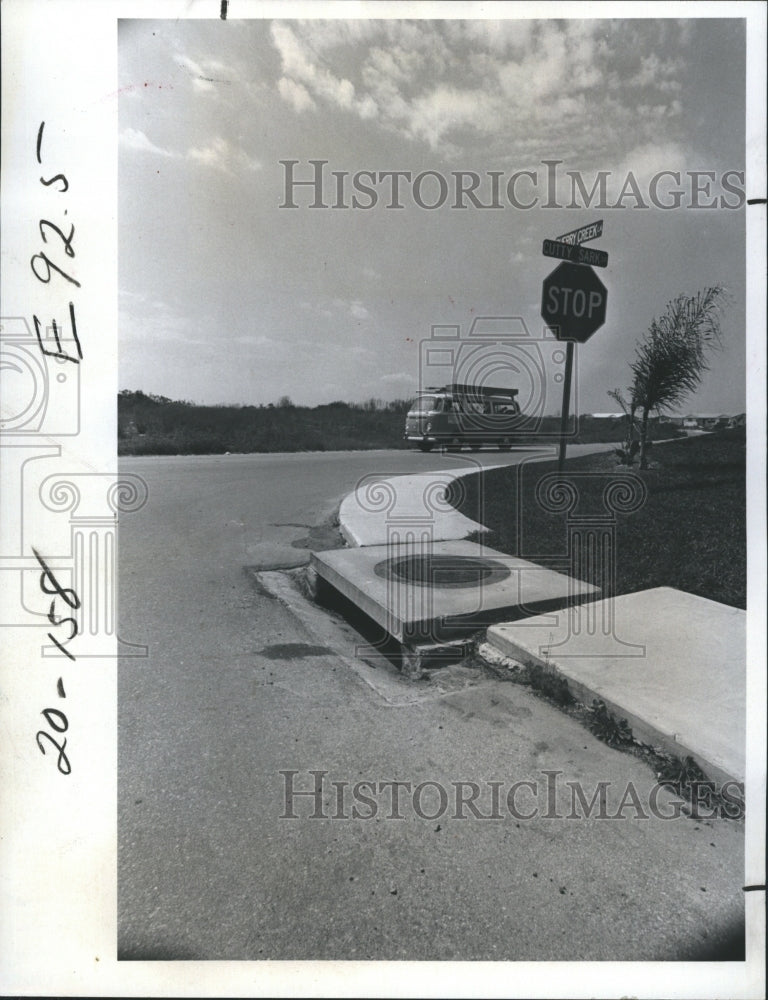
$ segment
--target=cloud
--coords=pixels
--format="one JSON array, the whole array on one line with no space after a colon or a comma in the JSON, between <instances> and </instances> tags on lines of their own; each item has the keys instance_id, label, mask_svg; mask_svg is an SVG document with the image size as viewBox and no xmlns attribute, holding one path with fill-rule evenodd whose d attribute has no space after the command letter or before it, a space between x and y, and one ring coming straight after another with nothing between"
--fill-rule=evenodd
<instances>
[{"instance_id":1,"label":"cloud","mask_svg":"<svg viewBox=\"0 0 768 1000\"><path fill-rule=\"evenodd\" d=\"M331 304L336 310L347 314L358 320L364 320L369 318L370 314L368 310L359 299L348 300L340 298L334 298Z\"/></svg>"},{"instance_id":2,"label":"cloud","mask_svg":"<svg viewBox=\"0 0 768 1000\"><path fill-rule=\"evenodd\" d=\"M224 64L217 60L205 60L200 64L184 54L178 54L173 58L177 65L184 70L192 79L194 89L199 92L214 92L216 84L229 84L230 80L225 78L229 71Z\"/></svg>"},{"instance_id":3,"label":"cloud","mask_svg":"<svg viewBox=\"0 0 768 1000\"><path fill-rule=\"evenodd\" d=\"M499 119L494 100L488 100L486 94L481 91L462 90L445 85L441 85L430 92L414 100L410 108L408 128L411 135L426 139L433 149L437 147L444 135L454 129L469 127L479 131L490 131L497 125Z\"/></svg>"},{"instance_id":4,"label":"cloud","mask_svg":"<svg viewBox=\"0 0 768 1000\"><path fill-rule=\"evenodd\" d=\"M629 85L636 87L656 87L664 91L678 92L680 88L680 83L677 77L680 73L682 68L682 62L678 59L663 60L653 51L650 55L641 57L639 69L629 81Z\"/></svg>"},{"instance_id":5,"label":"cloud","mask_svg":"<svg viewBox=\"0 0 768 1000\"><path fill-rule=\"evenodd\" d=\"M189 159L205 166L220 170L226 173L232 173L242 170L255 171L261 169L261 163L247 154L244 150L234 147L222 137L215 137L210 144L204 147L189 148L187 155Z\"/></svg>"},{"instance_id":6,"label":"cloud","mask_svg":"<svg viewBox=\"0 0 768 1000\"><path fill-rule=\"evenodd\" d=\"M361 102L356 101L355 88L349 79L335 75L312 59L312 47L304 42L287 23L276 21L271 24L271 36L281 58L283 76L278 86L279 91L284 100L292 104L297 112L310 108L313 97L346 110L356 110L362 118L372 117L376 109L375 103L370 96Z\"/></svg>"},{"instance_id":7,"label":"cloud","mask_svg":"<svg viewBox=\"0 0 768 1000\"><path fill-rule=\"evenodd\" d=\"M148 138L144 132L127 126L120 134L119 139L120 144L126 148L161 156L168 157L172 157L176 155L172 152L156 145Z\"/></svg>"},{"instance_id":8,"label":"cloud","mask_svg":"<svg viewBox=\"0 0 768 1000\"><path fill-rule=\"evenodd\" d=\"M452 157L476 151L479 141L488 157L508 157L513 143L516 156L531 161L558 151L600 162L608 151L656 140L662 143L673 138L680 121L680 93L689 50L696 38L679 25L630 19L514 20L460 20L274 21L270 28L272 42L282 61L278 93L297 112L318 111L322 105L342 110Z\"/></svg>"},{"instance_id":9,"label":"cloud","mask_svg":"<svg viewBox=\"0 0 768 1000\"><path fill-rule=\"evenodd\" d=\"M646 186L653 177L663 171L685 171L689 164L691 156L691 150L684 150L680 144L675 142L647 143L633 148L625 157L617 172L621 178L631 171L639 182Z\"/></svg>"},{"instance_id":10,"label":"cloud","mask_svg":"<svg viewBox=\"0 0 768 1000\"><path fill-rule=\"evenodd\" d=\"M151 299L142 293L135 293L121 288L118 312L118 329L121 343L136 343L167 344L183 342L187 344L202 345L204 340L196 339L191 331L189 321L168 303Z\"/></svg>"},{"instance_id":11,"label":"cloud","mask_svg":"<svg viewBox=\"0 0 768 1000\"><path fill-rule=\"evenodd\" d=\"M315 102L304 85L288 77L282 77L278 82L278 91L283 99L288 103L292 104L295 111L300 113L306 110L317 108Z\"/></svg>"}]
</instances>

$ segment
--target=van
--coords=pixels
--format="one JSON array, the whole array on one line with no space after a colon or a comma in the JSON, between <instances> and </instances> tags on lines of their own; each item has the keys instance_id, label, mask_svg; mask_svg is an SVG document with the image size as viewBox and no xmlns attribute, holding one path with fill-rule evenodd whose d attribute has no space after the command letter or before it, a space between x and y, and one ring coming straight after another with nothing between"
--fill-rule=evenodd
<instances>
[{"instance_id":1,"label":"van","mask_svg":"<svg viewBox=\"0 0 768 1000\"><path fill-rule=\"evenodd\" d=\"M428 388L415 400L407 414L404 438L426 452L437 445L457 450L466 445L475 451L487 444L503 449L510 449L516 443L515 434L522 422L520 407L516 399L519 390L487 386L479 387L456 383L437 388Z\"/></svg>"}]
</instances>

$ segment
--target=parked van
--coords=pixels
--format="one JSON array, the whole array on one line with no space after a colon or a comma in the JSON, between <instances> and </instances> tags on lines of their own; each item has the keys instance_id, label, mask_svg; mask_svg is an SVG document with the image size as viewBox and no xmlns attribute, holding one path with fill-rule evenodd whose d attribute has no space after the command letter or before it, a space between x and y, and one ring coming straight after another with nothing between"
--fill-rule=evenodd
<instances>
[{"instance_id":1,"label":"parked van","mask_svg":"<svg viewBox=\"0 0 768 1000\"><path fill-rule=\"evenodd\" d=\"M521 423L521 411L516 399L519 390L485 386L477 387L461 384L452 384L437 388L429 388L415 400L406 417L405 438L426 452L439 445L457 449L466 445L475 450L487 444L503 449L511 448L515 442L515 434Z\"/></svg>"}]
</instances>

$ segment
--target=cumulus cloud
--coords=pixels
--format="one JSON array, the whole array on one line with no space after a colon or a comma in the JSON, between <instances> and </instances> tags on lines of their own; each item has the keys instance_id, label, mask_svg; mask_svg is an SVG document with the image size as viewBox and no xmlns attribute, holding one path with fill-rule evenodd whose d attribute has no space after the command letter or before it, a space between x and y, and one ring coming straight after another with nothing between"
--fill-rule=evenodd
<instances>
[{"instance_id":1,"label":"cumulus cloud","mask_svg":"<svg viewBox=\"0 0 768 1000\"><path fill-rule=\"evenodd\" d=\"M331 304L335 310L349 315L358 320L364 320L369 318L370 314L368 310L364 305L361 300L357 299L349 300L337 297L333 299ZM324 316L329 312L323 311Z\"/></svg>"},{"instance_id":2,"label":"cumulus cloud","mask_svg":"<svg viewBox=\"0 0 768 1000\"><path fill-rule=\"evenodd\" d=\"M288 103L292 105L295 111L300 112L315 108L316 104L312 97L304 85L288 77L281 77L278 83L278 91L283 99Z\"/></svg>"},{"instance_id":3,"label":"cumulus cloud","mask_svg":"<svg viewBox=\"0 0 768 1000\"><path fill-rule=\"evenodd\" d=\"M281 57L283 74L278 86L281 96L299 112L314 106L314 98L345 110L354 111L362 118L371 118L376 112L376 103L369 94L361 100L357 99L354 85L348 78L334 74L320 63L312 49L318 42L312 34L312 44L297 34L293 27L283 22L275 21L271 26L272 40ZM351 33L342 29L346 40L350 39Z\"/></svg>"},{"instance_id":4,"label":"cumulus cloud","mask_svg":"<svg viewBox=\"0 0 768 1000\"><path fill-rule=\"evenodd\" d=\"M484 92L473 90L463 90L447 85L440 85L427 93L415 99L411 105L408 126L411 135L426 139L432 147L436 148L445 134L457 128L471 127L479 131L486 131L494 127L498 122L498 113L493 101L488 101Z\"/></svg>"},{"instance_id":5,"label":"cumulus cloud","mask_svg":"<svg viewBox=\"0 0 768 1000\"><path fill-rule=\"evenodd\" d=\"M370 314L365 306L358 300L353 300L349 306L349 312L354 318L362 320L368 318Z\"/></svg>"},{"instance_id":6,"label":"cumulus cloud","mask_svg":"<svg viewBox=\"0 0 768 1000\"><path fill-rule=\"evenodd\" d=\"M304 301L300 302L300 308L306 311L313 311L325 318L349 317L359 321L369 320L371 314L369 310L359 298L351 299L339 297L335 297L331 299L324 298L314 304Z\"/></svg>"},{"instance_id":7,"label":"cumulus cloud","mask_svg":"<svg viewBox=\"0 0 768 1000\"><path fill-rule=\"evenodd\" d=\"M131 127L127 127L120 132L119 140L120 144L127 148L142 152L158 155L165 157L171 157L175 155L173 152L158 146L151 141L143 131Z\"/></svg>"},{"instance_id":8,"label":"cumulus cloud","mask_svg":"<svg viewBox=\"0 0 768 1000\"><path fill-rule=\"evenodd\" d=\"M207 146L190 148L187 155L189 159L205 166L220 170L226 173L231 173L242 170L254 171L262 168L259 161L251 157L243 150L233 146L221 137L215 137Z\"/></svg>"},{"instance_id":9,"label":"cumulus cloud","mask_svg":"<svg viewBox=\"0 0 768 1000\"><path fill-rule=\"evenodd\" d=\"M573 122L577 117L583 127L575 142L599 159L604 149L673 137L669 121L676 115L688 37L678 29L653 21L609 20L419 20L272 22L271 39L281 59L280 96L298 112L315 112L322 105L345 111L452 156L474 149L478 140L496 144L488 153L508 154L511 137L517 151L537 157L562 146L563 134L574 135Z\"/></svg>"},{"instance_id":10,"label":"cumulus cloud","mask_svg":"<svg viewBox=\"0 0 768 1000\"><path fill-rule=\"evenodd\" d=\"M690 157L690 150L685 150L679 143L673 142L660 143L647 143L632 149L627 155L617 171L620 176L624 176L631 171L639 182L647 186L650 179L663 171L685 171L689 165Z\"/></svg>"}]
</instances>

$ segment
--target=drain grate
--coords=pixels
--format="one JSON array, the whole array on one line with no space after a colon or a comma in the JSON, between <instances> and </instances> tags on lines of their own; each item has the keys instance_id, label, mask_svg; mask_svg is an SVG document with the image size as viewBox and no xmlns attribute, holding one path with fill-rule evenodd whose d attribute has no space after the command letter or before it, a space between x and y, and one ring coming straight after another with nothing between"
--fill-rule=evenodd
<instances>
[{"instance_id":1,"label":"drain grate","mask_svg":"<svg viewBox=\"0 0 768 1000\"><path fill-rule=\"evenodd\" d=\"M386 559L376 565L373 569L378 576L422 586L445 588L477 587L481 584L495 583L505 579L510 575L510 570L500 562L489 558L471 556L423 554Z\"/></svg>"}]
</instances>

